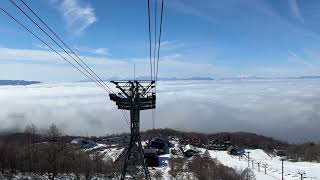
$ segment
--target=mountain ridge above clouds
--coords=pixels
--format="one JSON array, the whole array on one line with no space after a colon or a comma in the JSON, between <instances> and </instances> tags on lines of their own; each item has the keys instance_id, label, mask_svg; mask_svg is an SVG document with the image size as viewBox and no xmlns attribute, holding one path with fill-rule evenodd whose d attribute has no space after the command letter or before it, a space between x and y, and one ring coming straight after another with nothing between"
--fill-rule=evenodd
<instances>
[{"instance_id":1,"label":"mountain ridge above clouds","mask_svg":"<svg viewBox=\"0 0 320 180\"><path fill-rule=\"evenodd\" d=\"M39 81L35 81L19 80L0 80L0 86L11 85L13 86L26 85L38 84L43 83Z\"/></svg>"},{"instance_id":2,"label":"mountain ridge above clouds","mask_svg":"<svg viewBox=\"0 0 320 180\"><path fill-rule=\"evenodd\" d=\"M200 77L196 76L194 77L181 78L179 77L158 77L158 80L170 81L183 80L215 80L214 78L210 77ZM117 80L131 80L134 78L123 77L125 78L117 77L113 77L109 78L105 78L103 79L104 81ZM150 80L150 77L148 76L139 76L134 79L138 80ZM89 80L83 79L85 80L80 80L80 82L90 82L93 80Z\"/></svg>"},{"instance_id":3,"label":"mountain ridge above clouds","mask_svg":"<svg viewBox=\"0 0 320 180\"><path fill-rule=\"evenodd\" d=\"M253 76L245 76L233 77L229 77L215 78L207 76L195 76L191 77L158 77L158 80L163 81L171 81L190 80L200 80L198 81L206 80L210 81L211 80L282 80L301 79L320 79L320 76L299 76L277 77L273 77ZM134 78L122 77L113 77L109 78L105 78L101 79L104 81L117 80L131 80ZM148 80L151 78L148 76L139 76L134 79L138 80ZM92 82L92 80L82 79L84 80L80 80L79 82Z\"/></svg>"}]
</instances>

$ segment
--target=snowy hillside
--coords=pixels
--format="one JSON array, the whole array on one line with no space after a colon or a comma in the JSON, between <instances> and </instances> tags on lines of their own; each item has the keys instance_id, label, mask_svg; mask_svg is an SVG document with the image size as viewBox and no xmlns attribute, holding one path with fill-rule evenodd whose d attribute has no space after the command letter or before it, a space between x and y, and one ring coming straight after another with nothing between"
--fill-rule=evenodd
<instances>
[{"instance_id":1,"label":"snowy hillside","mask_svg":"<svg viewBox=\"0 0 320 180\"><path fill-rule=\"evenodd\" d=\"M280 157L276 156L271 156L266 153L261 149L251 150L246 149L246 152L250 152L250 157L249 168L253 171L255 175L257 180L264 180L281 179L281 163ZM284 161L284 180L297 180L301 179L300 173L306 173L302 176L307 180L309 179L316 180L320 180L320 163L302 162L296 162ZM220 163L224 165L235 169L242 170L248 167L248 160L246 156L241 157L229 155L227 151L221 151L209 150L209 153L212 158L217 159ZM164 179L170 179L168 172L170 169L168 165L169 161L168 160L171 156L170 154L161 155L161 161L162 167L154 168L150 168L151 173L157 170L163 171ZM117 158L123 149L115 148L111 148L109 149L101 150L101 153L103 153L106 159L110 158L114 160ZM197 148L200 152L201 155L207 150L204 148ZM177 144L175 144L175 148L177 149ZM265 168L267 173L265 175ZM263 166L266 165L266 168Z\"/></svg>"},{"instance_id":2,"label":"snowy hillside","mask_svg":"<svg viewBox=\"0 0 320 180\"><path fill-rule=\"evenodd\" d=\"M259 149L255 150L245 150L250 152L250 159L254 161L254 166L252 169L252 162L249 163L251 168L254 172L256 176L257 180L281 179L281 164L280 157L271 157L262 150ZM307 177L304 179L311 179L316 180L320 179L320 163L300 162L292 162L284 161L284 166L285 180L298 180L301 178L298 172L304 172L307 174L303 177ZM247 157L244 157L239 160L239 157L231 156L225 151L209 151L211 156L211 157L215 158L223 164L230 167L239 169L243 169L248 166ZM267 164L267 174L264 173L264 168L262 164ZM258 167L258 163L260 163L260 173Z\"/></svg>"},{"instance_id":3,"label":"snowy hillside","mask_svg":"<svg viewBox=\"0 0 320 180\"><path fill-rule=\"evenodd\" d=\"M245 149L245 154L249 153L249 163L246 154L241 156L230 155L228 151L218 150L208 150L205 148L198 148L189 144L184 144L176 138L169 141L171 145L168 152L157 154L157 159L154 160L158 162L157 167L149 167L150 172L154 180L156 173L161 173L161 179L170 180L174 177L179 179L198 177L196 173L202 170L205 166L197 164L199 159L212 161L216 165L209 168L217 168L212 171L221 172L217 167L222 166L232 171L226 170L234 180L240 179L239 177L245 178L248 166L251 169L250 174L254 174L254 177L258 180L264 180L281 179L282 162L280 157L267 154L261 149ZM70 151L67 157L77 157L82 154L78 153L83 151L81 158L88 157L87 161L83 158L82 162L91 163L92 166L83 166L86 167L100 167L109 168L107 172L103 171L98 173L91 172L90 176L95 179L118 179L117 173L113 166L105 166L109 163L115 165L122 156L124 149L123 144L111 143L108 144L101 141L99 143L83 138L78 138L71 141L73 151L78 150L75 156ZM320 180L320 163L310 162L296 162L284 161L284 180L300 180L302 175L304 180ZM42 175L35 173L30 173L24 174L18 171L17 173L10 175L10 173L0 174L0 179L8 179L7 177L14 179L28 178L31 179L35 178L46 180L51 173L46 173ZM58 173L55 179L64 179L68 180L75 179L76 173L70 173L68 174ZM151 144L144 141L143 144L145 149L150 148ZM218 174L206 174L206 178L211 177L216 177ZM217 179L223 177L224 180L230 180L220 174ZM177 165L183 167L177 171ZM81 161L69 161L73 163L78 163ZM189 158L190 152L195 152ZM178 172L178 176L174 175L175 172ZM107 163L105 165L101 164L103 162ZM107 173L111 172L112 176ZM121 169L122 164L119 164ZM97 160L96 164L93 163ZM87 170L85 167L83 170ZM85 174L81 174L83 177Z\"/></svg>"}]
</instances>

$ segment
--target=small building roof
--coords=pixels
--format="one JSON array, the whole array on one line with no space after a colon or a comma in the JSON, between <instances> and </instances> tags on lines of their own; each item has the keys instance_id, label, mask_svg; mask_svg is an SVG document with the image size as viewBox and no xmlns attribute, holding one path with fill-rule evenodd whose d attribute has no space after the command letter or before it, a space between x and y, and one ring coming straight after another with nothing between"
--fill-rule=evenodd
<instances>
[{"instance_id":1,"label":"small building roof","mask_svg":"<svg viewBox=\"0 0 320 180\"><path fill-rule=\"evenodd\" d=\"M188 152L192 151L195 152L199 152L196 147L193 146L189 144L187 144L183 149L184 152Z\"/></svg>"},{"instance_id":2,"label":"small building roof","mask_svg":"<svg viewBox=\"0 0 320 180\"><path fill-rule=\"evenodd\" d=\"M89 139L79 138L75 138L77 139L73 139L71 142L71 144L75 144L80 146L82 148L86 148L84 149L91 148L97 146L97 143Z\"/></svg>"}]
</instances>

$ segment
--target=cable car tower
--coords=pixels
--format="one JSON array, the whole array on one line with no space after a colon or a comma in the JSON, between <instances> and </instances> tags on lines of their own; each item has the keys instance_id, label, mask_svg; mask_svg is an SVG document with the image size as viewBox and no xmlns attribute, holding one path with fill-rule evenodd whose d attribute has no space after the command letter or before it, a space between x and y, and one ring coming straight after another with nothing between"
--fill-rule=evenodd
<instances>
[{"instance_id":1,"label":"cable car tower","mask_svg":"<svg viewBox=\"0 0 320 180\"><path fill-rule=\"evenodd\" d=\"M130 141L126 149L126 153L122 171L120 180L124 180L127 173L128 165L132 165L136 168L139 166L143 168L145 179L151 180L149 171L145 160L144 153L141 142L140 133L140 111L143 110L154 109L156 102L156 96L153 90L155 87L155 80L129 80L127 81L111 81L111 83L115 84L117 89L118 89L122 92L115 94L109 94L111 100L115 102L119 109L126 110L130 110L130 128L131 132Z\"/></svg>"},{"instance_id":2,"label":"cable car tower","mask_svg":"<svg viewBox=\"0 0 320 180\"><path fill-rule=\"evenodd\" d=\"M111 100L115 102L119 109L124 110L130 110L130 141L128 145L125 149L124 162L122 171L120 179L123 180L125 179L127 173L131 175L133 179L136 179L135 175L139 177L137 171L133 172L128 166L130 165L133 169L137 170L141 170L139 167L143 168L144 174L144 178L147 180L151 180L150 174L147 166L141 142L140 129L140 111L142 110L155 109L156 105L156 84L158 77L159 57L161 44L162 24L164 4L164 0L161 1L161 10L159 26L158 40L157 37L157 0L155 0L154 18L154 32L153 61L152 58L152 46L151 29L150 6L150 0L147 0L149 33L149 48L150 70L150 80L133 80L111 81L120 91L119 93L113 93L109 94ZM153 111L152 116L152 120L155 121L155 111Z\"/></svg>"}]
</instances>

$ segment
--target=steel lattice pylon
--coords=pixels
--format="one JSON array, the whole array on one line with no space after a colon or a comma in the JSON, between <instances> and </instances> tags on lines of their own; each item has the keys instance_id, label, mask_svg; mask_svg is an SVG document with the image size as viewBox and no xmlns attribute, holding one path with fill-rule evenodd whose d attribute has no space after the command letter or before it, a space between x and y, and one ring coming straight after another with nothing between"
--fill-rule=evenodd
<instances>
[{"instance_id":1,"label":"steel lattice pylon","mask_svg":"<svg viewBox=\"0 0 320 180\"><path fill-rule=\"evenodd\" d=\"M128 166L130 162L136 167L140 165L143 168L145 179L151 180L150 175L145 159L140 137L140 110L155 109L156 96L152 89L155 88L155 81L148 81L139 80L141 81L133 80L129 80L127 81L111 81L121 92L117 94L109 94L110 100L115 101L119 109L130 110L130 125L131 133L129 145L126 149L127 150L121 175L121 180L124 180L127 173ZM134 157L135 152L136 156Z\"/></svg>"}]
</instances>

